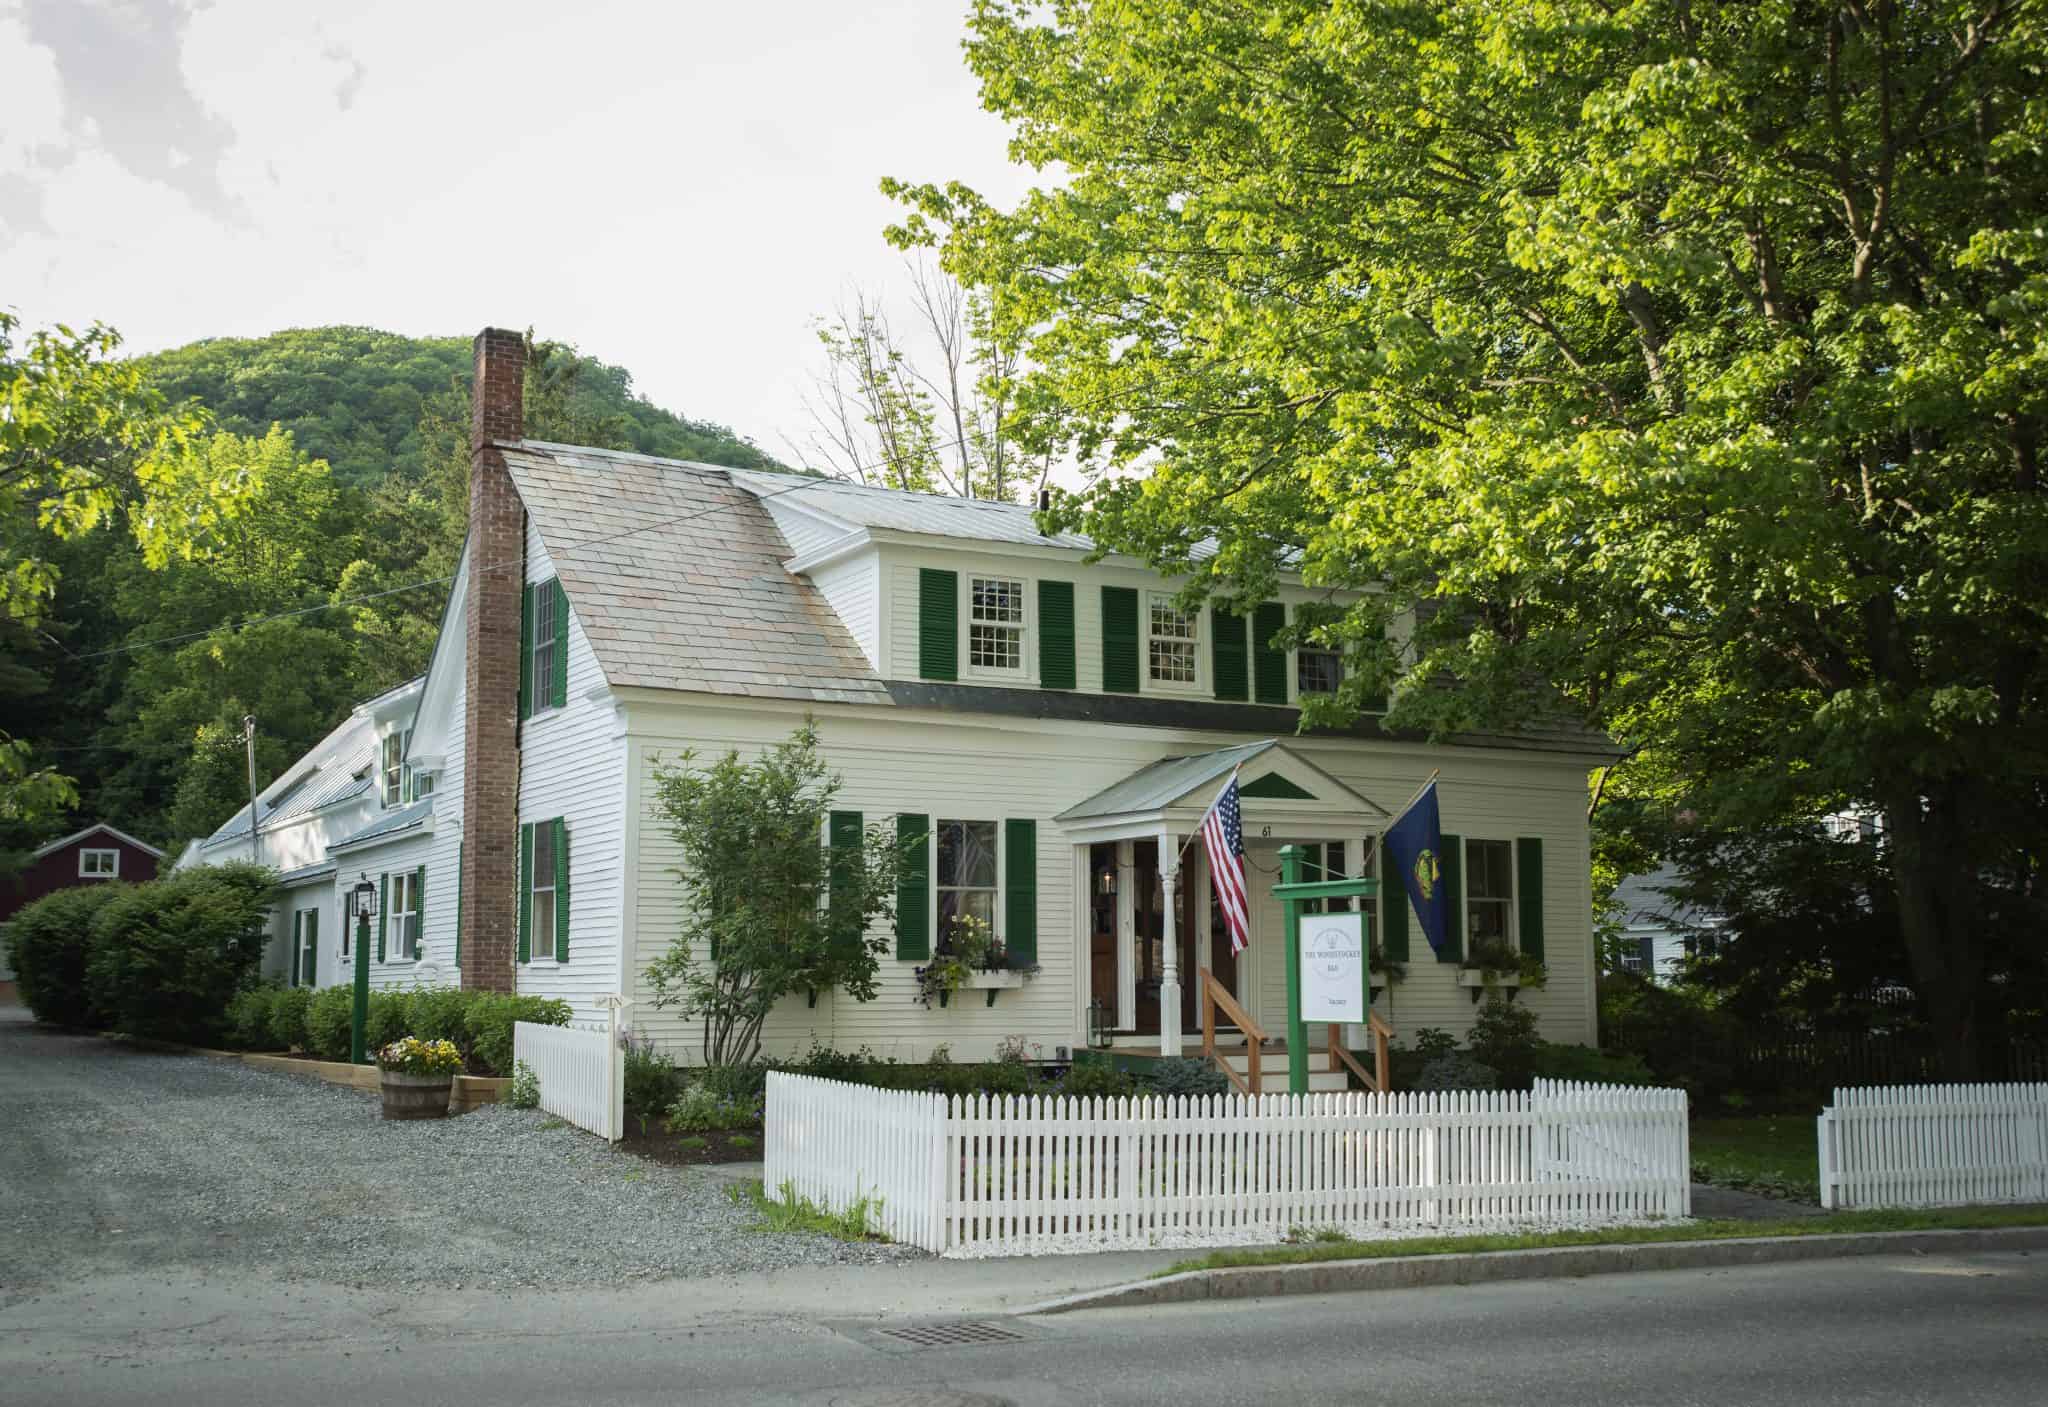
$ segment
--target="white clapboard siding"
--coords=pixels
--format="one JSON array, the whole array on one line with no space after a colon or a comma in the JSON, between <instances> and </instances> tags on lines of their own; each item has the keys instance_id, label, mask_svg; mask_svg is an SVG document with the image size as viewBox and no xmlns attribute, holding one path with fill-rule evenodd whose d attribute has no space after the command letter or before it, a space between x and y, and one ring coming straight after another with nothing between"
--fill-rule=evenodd
<instances>
[{"instance_id":1,"label":"white clapboard siding","mask_svg":"<svg viewBox=\"0 0 2048 1407\"><path fill-rule=\"evenodd\" d=\"M2048 1201L2048 1082L1897 1087L1836 1088L1833 1104L1816 1119L1822 1205L1829 1208L1889 1208Z\"/></svg>"},{"instance_id":2,"label":"white clapboard siding","mask_svg":"<svg viewBox=\"0 0 2048 1407\"><path fill-rule=\"evenodd\" d=\"M1689 1208L1685 1092L1548 1084L1541 1091L1183 1097L1103 1100L1026 1097L946 1099L776 1073L769 1077L765 1183L837 1212L861 1198L880 1206L875 1221L892 1237L942 1254L976 1256L1278 1242L1297 1230L1334 1228L1355 1235L1412 1228L1610 1222L1685 1215Z\"/></svg>"},{"instance_id":3,"label":"white clapboard siding","mask_svg":"<svg viewBox=\"0 0 2048 1407\"><path fill-rule=\"evenodd\" d=\"M623 1134L623 1065L614 1036L605 1029L587 1029L520 1022L515 1023L515 1065L522 1063L532 1068L539 1082L541 1109L615 1143Z\"/></svg>"}]
</instances>

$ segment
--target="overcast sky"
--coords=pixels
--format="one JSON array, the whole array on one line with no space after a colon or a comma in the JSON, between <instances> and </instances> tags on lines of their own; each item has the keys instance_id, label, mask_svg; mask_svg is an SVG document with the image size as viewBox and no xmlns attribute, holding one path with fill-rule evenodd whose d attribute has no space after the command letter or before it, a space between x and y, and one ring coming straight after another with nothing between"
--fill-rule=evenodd
<instances>
[{"instance_id":1,"label":"overcast sky","mask_svg":"<svg viewBox=\"0 0 2048 1407\"><path fill-rule=\"evenodd\" d=\"M817 351L811 322L857 287L900 289L901 258L880 237L896 208L877 193L878 178L961 179L1006 202L1027 186L1030 174L1005 163L1003 127L981 110L960 54L962 0L799 0L738 6L686 0L347 0L0 0L0 301L31 323L107 321L139 352L209 337L345 322L413 334L470 334L487 323L535 330L629 369L648 398L683 415L725 422L785 458Z\"/></svg>"}]
</instances>

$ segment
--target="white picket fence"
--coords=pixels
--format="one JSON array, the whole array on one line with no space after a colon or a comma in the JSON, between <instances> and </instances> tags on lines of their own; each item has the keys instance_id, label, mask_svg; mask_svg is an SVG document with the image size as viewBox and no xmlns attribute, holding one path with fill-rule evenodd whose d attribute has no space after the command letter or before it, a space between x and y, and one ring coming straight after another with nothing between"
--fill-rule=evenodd
<instances>
[{"instance_id":1,"label":"white picket fence","mask_svg":"<svg viewBox=\"0 0 2048 1407\"><path fill-rule=\"evenodd\" d=\"M530 1065L539 1080L541 1109L616 1143L624 1135L623 1058L614 1032L605 1028L588 1029L517 1022L514 1029L515 1061Z\"/></svg>"},{"instance_id":2,"label":"white picket fence","mask_svg":"<svg viewBox=\"0 0 2048 1407\"><path fill-rule=\"evenodd\" d=\"M1833 1104L1816 1119L1822 1204L1828 1208L1897 1208L1992 1203L2048 1202L2048 1083L1836 1088Z\"/></svg>"},{"instance_id":3,"label":"white picket fence","mask_svg":"<svg viewBox=\"0 0 2048 1407\"><path fill-rule=\"evenodd\" d=\"M1690 1214L1685 1093L1547 1083L1528 1093L1315 1094L1152 1099L967 1098L887 1091L777 1072L769 1075L764 1180L772 1196L787 1184L797 1195L836 1213L866 1200L872 1222L893 1239L957 1257L1279 1242L1295 1230L1333 1228L1355 1235L1406 1229L1629 1221Z\"/></svg>"}]
</instances>

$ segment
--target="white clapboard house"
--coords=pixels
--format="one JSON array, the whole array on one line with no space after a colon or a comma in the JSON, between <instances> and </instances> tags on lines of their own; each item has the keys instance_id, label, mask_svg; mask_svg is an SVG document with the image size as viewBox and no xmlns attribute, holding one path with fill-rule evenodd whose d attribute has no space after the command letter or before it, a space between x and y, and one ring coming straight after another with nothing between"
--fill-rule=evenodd
<instances>
[{"instance_id":1,"label":"white clapboard house","mask_svg":"<svg viewBox=\"0 0 2048 1407\"><path fill-rule=\"evenodd\" d=\"M1277 849L1300 843L1329 874L1355 875L1370 835L1437 769L1457 944L1500 936L1548 964L1548 986L1521 994L1553 1041L1593 1042L1596 1000L1584 780L1610 753L1598 739L1558 729L1430 743L1385 735L1371 716L1345 731L1297 734L1299 697L1333 680L1332 655L1271 648L1272 632L1315 593L1289 577L1249 618L1175 608L1175 583L1074 536L1042 536L1029 509L524 440L519 337L491 330L478 337L471 534L426 676L371 701L258 797L255 840L245 811L200 847L205 861L258 853L289 872L274 971L325 986L347 978L344 891L367 877L384 895L370 970L380 987L440 981L564 997L589 1020L612 993L632 1000L627 1019L688 1060L698 1048L690 1023L653 1005L644 969L676 936L680 904L675 848L648 806L662 759L768 747L811 717L842 787L835 829L882 822L926 841L902 888L875 1001L827 992L787 1001L766 1032L773 1050L825 1044L915 1059L940 1044L969 1059L1019 1036L1049 1059L1087 1045L1092 1024L1131 1052L1196 1049L1208 979L1269 1034L1285 1031ZM1404 898L1380 900L1372 931L1407 970L1376 1007L1397 1030L1464 1029L1475 1008L1454 953L1431 953ZM1254 900L1250 949L1234 958L1214 912L1201 844L1187 845L1216 790L1237 769ZM920 1004L914 974L958 912L987 916L1023 974L985 977L942 1007Z\"/></svg>"}]
</instances>

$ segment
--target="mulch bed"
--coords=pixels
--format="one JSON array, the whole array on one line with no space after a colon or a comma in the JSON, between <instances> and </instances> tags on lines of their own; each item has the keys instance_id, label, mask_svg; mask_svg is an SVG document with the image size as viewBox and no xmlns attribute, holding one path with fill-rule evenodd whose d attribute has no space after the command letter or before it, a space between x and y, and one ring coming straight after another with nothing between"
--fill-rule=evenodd
<instances>
[{"instance_id":1,"label":"mulch bed","mask_svg":"<svg viewBox=\"0 0 2048 1407\"><path fill-rule=\"evenodd\" d=\"M673 1166L757 1162L762 1159L763 1135L760 1128L693 1134L671 1134L655 1121L650 1121L647 1132L643 1134L635 1120L629 1118L626 1136L617 1146L620 1150L651 1161Z\"/></svg>"}]
</instances>

